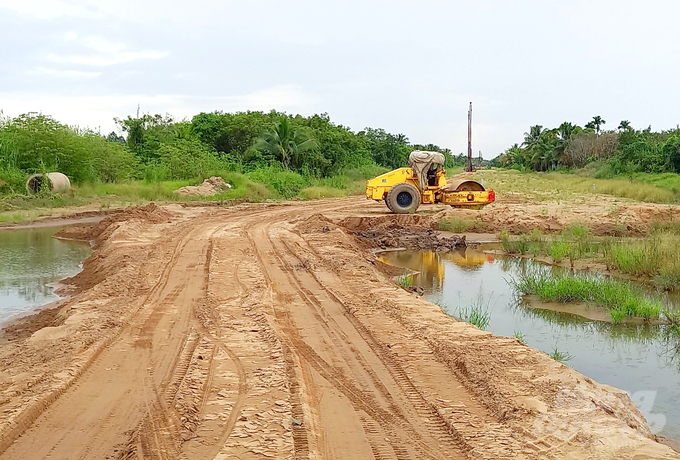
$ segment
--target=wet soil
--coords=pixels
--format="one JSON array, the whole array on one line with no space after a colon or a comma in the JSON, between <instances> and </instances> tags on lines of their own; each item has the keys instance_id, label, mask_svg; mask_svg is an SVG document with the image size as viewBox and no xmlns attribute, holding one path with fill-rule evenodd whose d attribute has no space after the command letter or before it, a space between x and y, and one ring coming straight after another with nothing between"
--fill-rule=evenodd
<instances>
[{"instance_id":1,"label":"wet soil","mask_svg":"<svg viewBox=\"0 0 680 460\"><path fill-rule=\"evenodd\" d=\"M433 218L415 215L392 215L381 217L367 217L361 218L349 217L339 221L338 225L348 230L358 237L380 249L401 248L417 250L449 251L453 249L467 246L466 235L443 236L441 232L434 230L437 222Z\"/></svg>"}]
</instances>

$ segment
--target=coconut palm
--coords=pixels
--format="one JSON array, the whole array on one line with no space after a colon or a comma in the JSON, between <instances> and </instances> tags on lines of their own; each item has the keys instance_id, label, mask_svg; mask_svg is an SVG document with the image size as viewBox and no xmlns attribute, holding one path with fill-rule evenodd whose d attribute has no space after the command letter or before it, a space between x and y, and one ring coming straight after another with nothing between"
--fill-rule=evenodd
<instances>
[{"instance_id":1,"label":"coconut palm","mask_svg":"<svg viewBox=\"0 0 680 460\"><path fill-rule=\"evenodd\" d=\"M606 121L601 118L601 116L595 116L592 120L585 125L587 129L588 128L594 129L599 136L601 129L602 125L606 124Z\"/></svg>"},{"instance_id":2,"label":"coconut palm","mask_svg":"<svg viewBox=\"0 0 680 460\"><path fill-rule=\"evenodd\" d=\"M282 118L281 120L273 124L270 130L263 132L259 138L254 143L253 148L261 153L270 155L280 161L285 168L300 166L302 158L305 154L315 150L318 146L317 142L304 131L300 129L295 129L288 118Z\"/></svg>"},{"instance_id":3,"label":"coconut palm","mask_svg":"<svg viewBox=\"0 0 680 460\"><path fill-rule=\"evenodd\" d=\"M536 126L531 126L529 132L524 133L524 142L521 144L529 150L530 150L537 144L544 130L541 125L534 125Z\"/></svg>"},{"instance_id":4,"label":"coconut palm","mask_svg":"<svg viewBox=\"0 0 680 460\"><path fill-rule=\"evenodd\" d=\"M626 120L622 120L619 125L618 128L618 130L625 131L631 130L632 128L630 121Z\"/></svg>"}]
</instances>

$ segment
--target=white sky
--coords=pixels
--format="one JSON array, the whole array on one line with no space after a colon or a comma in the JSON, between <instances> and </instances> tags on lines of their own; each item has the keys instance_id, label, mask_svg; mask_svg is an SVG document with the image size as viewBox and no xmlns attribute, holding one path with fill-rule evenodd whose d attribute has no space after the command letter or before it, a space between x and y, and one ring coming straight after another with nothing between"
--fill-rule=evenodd
<instances>
[{"instance_id":1,"label":"white sky","mask_svg":"<svg viewBox=\"0 0 680 460\"><path fill-rule=\"evenodd\" d=\"M522 137L532 124L554 127L566 120L583 125L596 114L608 121L604 128L616 128L620 120L629 119L636 128L673 129L680 121L680 1L676 0L465 0L417 0L272 1L256 0L188 1L0 0L0 109L12 116L31 111L44 112L65 123L98 128L105 134L114 129L113 118L135 114L138 102L145 113L169 113L181 119L202 111L277 110L306 115L328 111L333 121L356 130L369 126L407 135L413 143L436 143L457 153L466 150L468 101L474 104L473 150L491 159Z\"/></svg>"}]
</instances>

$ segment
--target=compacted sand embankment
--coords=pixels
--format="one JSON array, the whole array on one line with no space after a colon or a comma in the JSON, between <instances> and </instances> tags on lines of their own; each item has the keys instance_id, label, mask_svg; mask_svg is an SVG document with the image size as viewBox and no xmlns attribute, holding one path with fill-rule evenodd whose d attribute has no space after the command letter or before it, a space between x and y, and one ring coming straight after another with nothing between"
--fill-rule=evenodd
<instances>
[{"instance_id":1,"label":"compacted sand embankment","mask_svg":"<svg viewBox=\"0 0 680 460\"><path fill-rule=\"evenodd\" d=\"M383 207L354 198L303 203L222 207L149 206L113 214L94 227L74 229L69 236L93 240L95 250L82 272L67 284L72 295L57 311L45 312L7 328L0 352L0 458L191 458L376 458L383 459L494 458L680 459L673 450L656 442L643 417L623 391L599 384L511 338L496 336L450 318L436 306L395 286L355 232L410 223L411 216L385 219Z\"/></svg>"}]
</instances>

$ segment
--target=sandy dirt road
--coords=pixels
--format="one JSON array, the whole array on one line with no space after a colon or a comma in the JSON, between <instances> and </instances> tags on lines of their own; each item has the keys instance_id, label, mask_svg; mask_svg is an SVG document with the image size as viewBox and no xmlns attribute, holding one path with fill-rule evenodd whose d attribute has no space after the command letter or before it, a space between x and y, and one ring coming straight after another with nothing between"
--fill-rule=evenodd
<instances>
[{"instance_id":1,"label":"sandy dirt road","mask_svg":"<svg viewBox=\"0 0 680 460\"><path fill-rule=\"evenodd\" d=\"M357 198L328 201L226 208L151 207L104 221L91 235L96 238L96 252L73 282L75 294L47 324L35 324L17 332L0 346L0 408L0 459L232 459L292 458L317 459L595 458L679 458L672 450L655 442L643 418L623 392L600 385L512 339L497 337L447 317L439 308L395 286L351 233L335 223L358 213L370 218L384 211Z\"/></svg>"}]
</instances>

